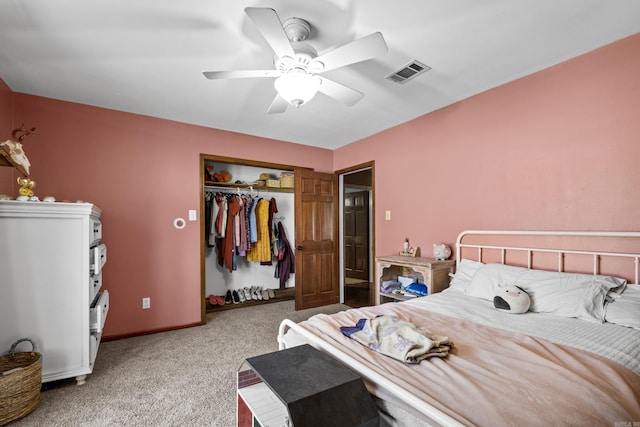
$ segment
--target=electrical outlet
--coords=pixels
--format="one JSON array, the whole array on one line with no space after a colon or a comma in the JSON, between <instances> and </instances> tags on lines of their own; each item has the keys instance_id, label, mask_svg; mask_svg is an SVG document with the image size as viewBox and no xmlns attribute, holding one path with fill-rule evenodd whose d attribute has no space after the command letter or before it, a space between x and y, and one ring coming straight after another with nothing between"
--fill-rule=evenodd
<instances>
[{"instance_id":1,"label":"electrical outlet","mask_svg":"<svg viewBox=\"0 0 640 427\"><path fill-rule=\"evenodd\" d=\"M386 220L390 220L391 218L391 212L390 210L386 210L385 213L385 218Z\"/></svg>"},{"instance_id":2,"label":"electrical outlet","mask_svg":"<svg viewBox=\"0 0 640 427\"><path fill-rule=\"evenodd\" d=\"M150 298L148 297L146 297L142 299L142 308L145 309L149 309L150 307Z\"/></svg>"},{"instance_id":3,"label":"electrical outlet","mask_svg":"<svg viewBox=\"0 0 640 427\"><path fill-rule=\"evenodd\" d=\"M196 221L197 219L197 211L195 210L190 210L189 209L188 214L189 221Z\"/></svg>"}]
</instances>

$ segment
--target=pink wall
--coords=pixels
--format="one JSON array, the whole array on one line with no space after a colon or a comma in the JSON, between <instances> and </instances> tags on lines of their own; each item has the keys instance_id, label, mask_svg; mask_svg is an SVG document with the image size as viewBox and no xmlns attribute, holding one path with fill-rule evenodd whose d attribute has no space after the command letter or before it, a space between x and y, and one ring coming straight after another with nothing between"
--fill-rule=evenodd
<instances>
[{"instance_id":1,"label":"pink wall","mask_svg":"<svg viewBox=\"0 0 640 427\"><path fill-rule=\"evenodd\" d=\"M174 217L186 217L188 209L199 209L199 153L204 153L310 167L327 172L374 160L376 175L376 253L380 255L396 251L407 236L429 256L433 241L453 244L459 231L470 228L640 230L640 199L636 194L640 179L640 119L640 83L636 77L640 64L640 34L427 115L332 152L309 147L25 95L8 93L0 84L0 131L6 132L23 122L39 131L24 144L32 164L32 178L37 181L37 195L92 201L103 209L105 241L110 249L103 279L111 294L112 305L105 335L109 337L192 324L199 321L200 263L199 223L191 223L181 232L171 226ZM0 192L7 181L12 189L15 178L0 170ZM152 297L152 309L142 311L139 305L143 296ZM392 221L384 221L384 210L392 210Z\"/></svg>"},{"instance_id":2,"label":"pink wall","mask_svg":"<svg viewBox=\"0 0 640 427\"><path fill-rule=\"evenodd\" d=\"M640 230L640 119L638 115L640 111L640 33L530 76L494 89L334 151L334 170L371 160L375 160L376 254L382 255L399 250L404 238L409 237L414 245L424 248L423 255L431 255L434 241L453 245L459 232L466 229L521 229ZM391 221L385 221L385 210L391 210Z\"/></svg>"},{"instance_id":3,"label":"pink wall","mask_svg":"<svg viewBox=\"0 0 640 427\"><path fill-rule=\"evenodd\" d=\"M315 168L319 171L332 171L332 151L206 128L16 93L14 97L15 120L37 128L40 135L30 136L28 151L38 196L52 195L59 199L91 201L103 210L104 240L108 247L108 261L103 274L104 285L110 292L111 307L104 337L123 335L193 324L200 321L200 222L191 222L181 231L172 226L175 217L187 218L189 209L199 209L199 154L202 153ZM151 297L151 310L141 310L142 297Z\"/></svg>"},{"instance_id":4,"label":"pink wall","mask_svg":"<svg viewBox=\"0 0 640 427\"><path fill-rule=\"evenodd\" d=\"M12 104L13 96L12 91L0 77L0 142L4 142L11 137L12 125ZM0 167L0 194L5 194L13 197L17 196L17 184L14 185L16 179L19 175L13 168L7 167Z\"/></svg>"}]
</instances>

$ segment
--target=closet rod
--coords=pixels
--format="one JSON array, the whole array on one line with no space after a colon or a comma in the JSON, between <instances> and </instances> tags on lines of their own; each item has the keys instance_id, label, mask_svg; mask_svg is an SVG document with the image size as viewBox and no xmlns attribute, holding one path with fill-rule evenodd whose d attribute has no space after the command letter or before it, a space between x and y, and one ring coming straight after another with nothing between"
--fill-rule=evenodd
<instances>
[{"instance_id":1,"label":"closet rod","mask_svg":"<svg viewBox=\"0 0 640 427\"><path fill-rule=\"evenodd\" d=\"M219 192L230 193L236 193L240 194L241 190L243 191L247 190L252 192L256 191L252 185L250 185L243 187L216 186L214 185L205 185L205 190L210 190Z\"/></svg>"},{"instance_id":2,"label":"closet rod","mask_svg":"<svg viewBox=\"0 0 640 427\"><path fill-rule=\"evenodd\" d=\"M261 187L249 185L245 187L234 187L224 186L208 185L204 186L205 191L212 191L230 194L241 194L245 191L258 194L265 193L275 193L282 194L284 193L276 188L272 189L268 187Z\"/></svg>"}]
</instances>

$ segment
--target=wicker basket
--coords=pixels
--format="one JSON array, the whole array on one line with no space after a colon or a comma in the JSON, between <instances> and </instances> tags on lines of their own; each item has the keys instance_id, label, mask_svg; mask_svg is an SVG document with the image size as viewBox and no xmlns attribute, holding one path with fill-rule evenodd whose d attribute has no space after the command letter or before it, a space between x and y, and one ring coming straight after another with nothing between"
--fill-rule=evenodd
<instances>
[{"instance_id":1,"label":"wicker basket","mask_svg":"<svg viewBox=\"0 0 640 427\"><path fill-rule=\"evenodd\" d=\"M285 188L294 188L295 179L293 174L283 174L280 179L280 187Z\"/></svg>"},{"instance_id":2,"label":"wicker basket","mask_svg":"<svg viewBox=\"0 0 640 427\"><path fill-rule=\"evenodd\" d=\"M36 347L32 340L24 338L13 343L8 354L0 357L0 426L9 422L26 416L38 407L40 400L40 394L42 379L42 372L41 355L35 351ZM33 348L33 352L15 352L16 345L26 340L31 343Z\"/></svg>"},{"instance_id":3,"label":"wicker basket","mask_svg":"<svg viewBox=\"0 0 640 427\"><path fill-rule=\"evenodd\" d=\"M280 187L280 180L278 179L269 179L266 181L266 185L267 187L278 188Z\"/></svg>"}]
</instances>

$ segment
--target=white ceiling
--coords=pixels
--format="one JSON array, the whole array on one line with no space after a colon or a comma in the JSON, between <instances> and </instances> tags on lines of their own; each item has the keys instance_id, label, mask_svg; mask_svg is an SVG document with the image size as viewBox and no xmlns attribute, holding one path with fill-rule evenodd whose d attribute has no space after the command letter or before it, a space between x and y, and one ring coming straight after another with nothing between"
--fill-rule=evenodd
<instances>
[{"instance_id":1,"label":"white ceiling","mask_svg":"<svg viewBox=\"0 0 640 427\"><path fill-rule=\"evenodd\" d=\"M405 122L465 98L542 69L640 31L640 0L318 0L312 1L264 0L1 0L0 5L0 76L13 91L326 148L336 148ZM364 98L351 108L321 94L298 109L291 107L283 114L265 114L275 95L272 78L227 80L206 80L202 70L272 69L274 54L243 10L248 6L275 8L282 20L294 16L306 19L314 27L309 41L320 54L376 31L382 32L390 51L384 56L327 72L323 75L366 94ZM433 69L402 86L385 80L386 76L415 58Z\"/></svg>"}]
</instances>

